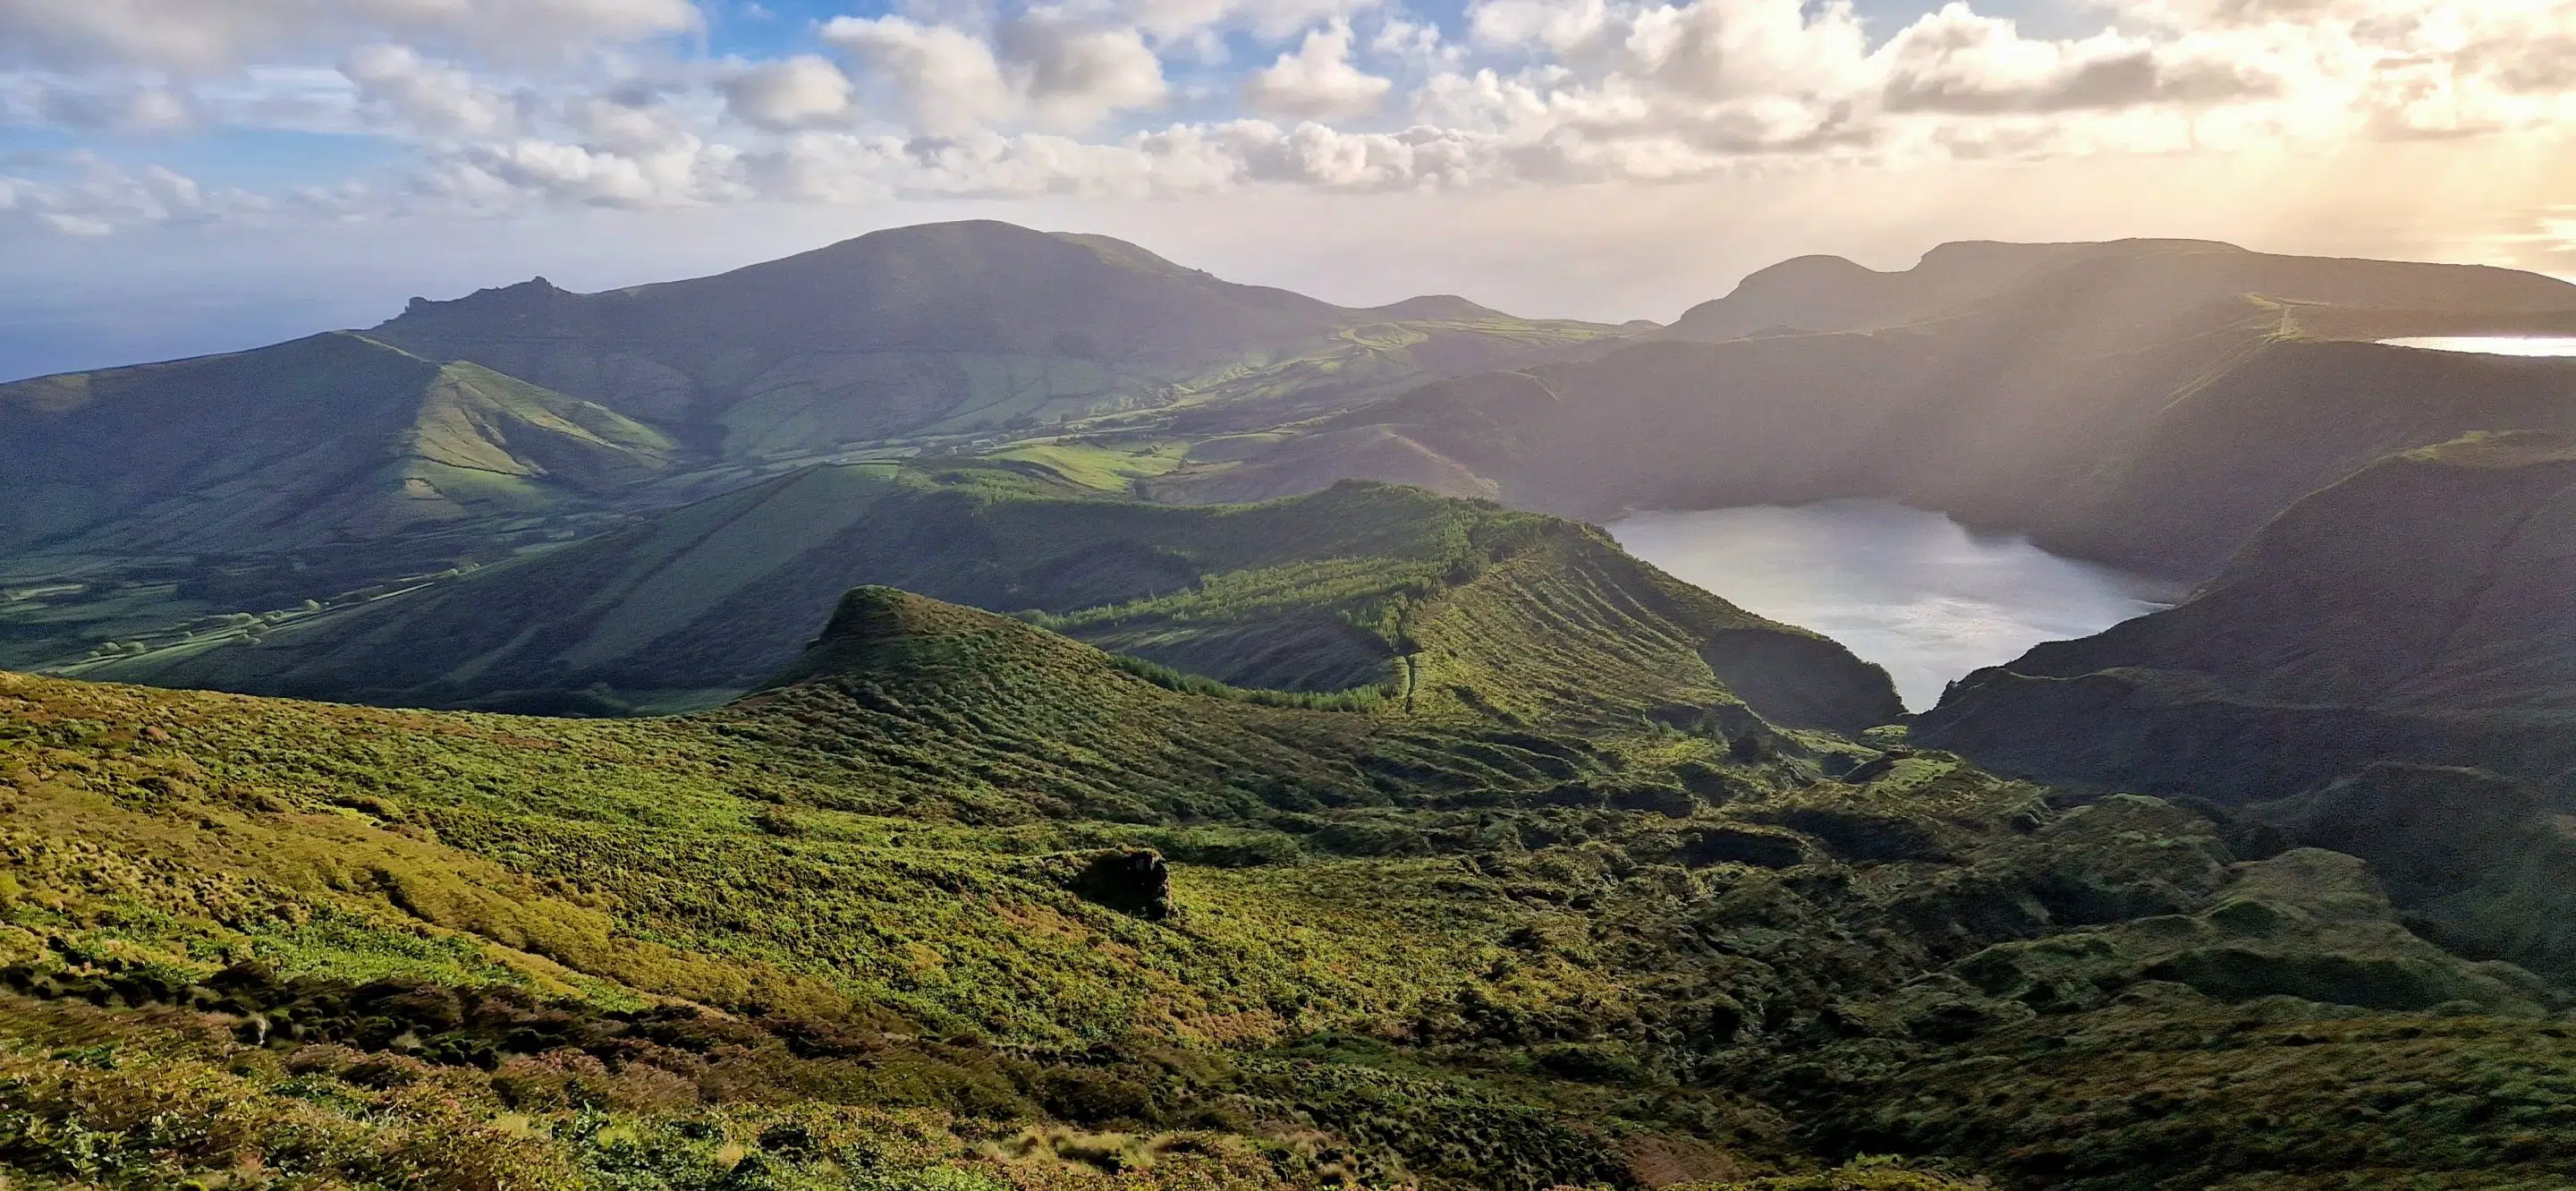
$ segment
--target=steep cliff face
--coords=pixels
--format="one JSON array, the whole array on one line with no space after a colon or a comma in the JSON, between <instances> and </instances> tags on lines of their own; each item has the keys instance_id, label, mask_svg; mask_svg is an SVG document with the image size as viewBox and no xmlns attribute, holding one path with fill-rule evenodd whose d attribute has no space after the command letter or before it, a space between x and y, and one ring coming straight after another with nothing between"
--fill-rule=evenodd
<instances>
[{"instance_id":1,"label":"steep cliff face","mask_svg":"<svg viewBox=\"0 0 2576 1191\"><path fill-rule=\"evenodd\" d=\"M1924 738L2012 771L2077 782L2183 790L2229 801L2282 796L2379 759L2482 766L2576 794L2576 606L2576 451L2564 435L2482 434L2392 456L2297 504L2277 519L2188 603L2083 640L2042 645L2011 664L1970 675L1916 725Z\"/></svg>"}]
</instances>

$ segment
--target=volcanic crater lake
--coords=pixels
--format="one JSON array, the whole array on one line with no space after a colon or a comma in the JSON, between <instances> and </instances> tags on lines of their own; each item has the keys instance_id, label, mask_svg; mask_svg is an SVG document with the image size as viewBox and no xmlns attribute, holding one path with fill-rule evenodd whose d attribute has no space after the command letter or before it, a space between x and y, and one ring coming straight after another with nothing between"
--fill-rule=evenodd
<instances>
[{"instance_id":1,"label":"volcanic crater lake","mask_svg":"<svg viewBox=\"0 0 2576 1191\"><path fill-rule=\"evenodd\" d=\"M1975 534L1943 515L1881 500L1839 500L1802 505L1635 513L1606 526L1624 548L1668 572L1766 617L1821 632L1888 670L1908 707L1920 711L1937 702L1945 684L1981 667L2007 662L2040 642L2085 636L2173 603L2186 593L2182 585L2053 555L2020 537Z\"/></svg>"}]
</instances>

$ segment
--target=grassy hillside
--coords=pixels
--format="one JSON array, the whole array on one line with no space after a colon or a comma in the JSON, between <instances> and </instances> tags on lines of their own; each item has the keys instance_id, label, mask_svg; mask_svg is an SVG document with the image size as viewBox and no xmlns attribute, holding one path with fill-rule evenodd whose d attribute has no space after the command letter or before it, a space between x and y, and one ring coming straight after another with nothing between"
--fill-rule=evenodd
<instances>
[{"instance_id":1,"label":"grassy hillside","mask_svg":"<svg viewBox=\"0 0 2576 1191\"><path fill-rule=\"evenodd\" d=\"M774 687L726 710L671 720L579 721L385 711L0 675L1 886L0 1166L33 1185L898 1188L1707 1186L1928 1188L1974 1174L2006 1187L2509 1185L2576 1175L2559 992L2511 966L2460 960L2408 934L2358 861L2272 843L2245 825L2144 797L2072 809L1933 752L1831 743L1717 715L1610 748L1582 732L1411 721L1178 681L1020 621L874 587L850 593L809 654Z\"/></svg>"},{"instance_id":2,"label":"grassy hillside","mask_svg":"<svg viewBox=\"0 0 2576 1191\"><path fill-rule=\"evenodd\" d=\"M891 584L1036 620L1085 641L1229 684L1289 691L1354 692L1415 716L1461 715L1525 723L1637 718L1663 705L1704 705L1730 687L1762 712L1787 722L1855 731L1899 716L1883 674L1821 638L1758 619L1635 562L1590 528L1405 488L1352 483L1292 501L1237 507L1171 507L1101 496L1030 460L935 467L856 466L820 468L650 519L624 531L423 586L408 594L318 611L245 633L216 630L75 666L80 675L380 702L457 703L544 692L557 708L585 687L642 701L752 688L792 661L845 589L861 583Z\"/></svg>"},{"instance_id":3,"label":"grassy hillside","mask_svg":"<svg viewBox=\"0 0 2576 1191\"><path fill-rule=\"evenodd\" d=\"M1472 369L1618 334L1603 325L1520 320L1460 301L1427 299L1376 310L1343 309L1287 291L1228 283L1109 237L1047 234L991 221L899 228L712 277L578 296L537 280L446 302L422 301L370 333L436 359L468 359L599 402L680 434L717 458L782 457L894 438L957 436L1239 401L1261 401L1318 388L1340 393L1430 373Z\"/></svg>"},{"instance_id":4,"label":"grassy hillside","mask_svg":"<svg viewBox=\"0 0 2576 1191\"><path fill-rule=\"evenodd\" d=\"M339 539L379 538L455 520L544 514L588 502L667 467L674 443L659 433L606 409L472 365L434 363L362 336L337 332L245 353L29 380L0 387L0 549L70 553L216 553L276 550Z\"/></svg>"}]
</instances>

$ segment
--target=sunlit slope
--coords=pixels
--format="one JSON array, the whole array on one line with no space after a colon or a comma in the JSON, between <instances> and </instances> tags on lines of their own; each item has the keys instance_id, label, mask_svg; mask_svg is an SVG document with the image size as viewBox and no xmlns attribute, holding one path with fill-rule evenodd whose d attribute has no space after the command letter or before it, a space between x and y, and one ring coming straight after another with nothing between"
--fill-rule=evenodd
<instances>
[{"instance_id":1,"label":"sunlit slope","mask_svg":"<svg viewBox=\"0 0 2576 1191\"><path fill-rule=\"evenodd\" d=\"M1350 1174L1447 1191L1731 1179L1899 1151L2010 1187L2279 1186L2565 1178L2576 1154L2522 1138L2575 1107L2555 991L2509 965L2464 961L2407 932L2363 865L2150 798L2068 809L1939 754L1838 745L1723 716L1668 728L1650 750L1569 734L1286 706L1156 675L1024 622L878 587L853 592L782 684L723 711L671 720L573 721L363 709L0 675L1 830L0 1077L10 1081L0 1166L51 1176L73 1135L88 1179L163 1186L260 1162L316 1184L498 1185L824 1186L858 1168L877 1186L1033 1191L1066 1185L1316 1187Z\"/></svg>"},{"instance_id":2,"label":"sunlit slope","mask_svg":"<svg viewBox=\"0 0 2576 1191\"><path fill-rule=\"evenodd\" d=\"M2504 360L2308 338L2320 311L2370 312L2284 301L2248 288L2269 278L2304 294L2451 304L2451 314L2520 317L2553 300L2576 310L2576 286L2514 273L2177 249L2151 252L2090 251L2042 268L2018 251L1997 257L2021 262L1996 292L1902 325L1829 333L1779 331L1721 342L1649 341L1578 359L1435 382L1243 459L1189 467L1153 482L1157 491L1276 495L1388 466L1383 442L1405 443L1410 470L1456 485L1490 483L1507 503L1597 517L1631 507L1706 507L1852 496L1892 497L1984 526L2024 531L2049 548L2178 577L2203 578L2278 511L2390 452L2440 443L2471 429L2576 428L2576 368L2563 361ZM2377 310L2395 326L2416 315Z\"/></svg>"},{"instance_id":3,"label":"sunlit slope","mask_svg":"<svg viewBox=\"0 0 2576 1191\"><path fill-rule=\"evenodd\" d=\"M1882 672L1813 634L1763 621L1629 558L1596 529L1396 486L1348 484L1299 499L1252 506L1178 507L1097 496L1028 464L948 467L828 466L658 516L623 531L444 581L407 595L301 618L249 641L212 635L74 668L81 675L380 702L443 703L545 698L549 707L582 710L581 689L654 701L673 692L747 690L792 661L846 588L876 582L1035 619L1086 641L1238 686L1312 692L1365 691L1421 714L1459 714L1530 722L1639 716L1663 703L1705 703L1726 687L1783 721L1854 731L1901 715Z\"/></svg>"},{"instance_id":4,"label":"sunlit slope","mask_svg":"<svg viewBox=\"0 0 2576 1191\"><path fill-rule=\"evenodd\" d=\"M982 220L895 229L712 277L582 296L539 280L445 302L422 301L370 333L437 359L471 359L682 432L707 451L727 457L776 456L889 438L1024 427L1104 414L1387 383L1428 372L1456 371L1615 334L1605 326L1520 320L1458 300L1422 299L1379 310L1345 309L1284 290L1228 283L1109 237L1049 234Z\"/></svg>"},{"instance_id":5,"label":"sunlit slope","mask_svg":"<svg viewBox=\"0 0 2576 1191\"><path fill-rule=\"evenodd\" d=\"M2015 770L2061 779L2187 790L2232 800L2283 796L2379 759L2481 766L2576 791L2576 605L2576 454L2559 435L2480 435L2393 456L2293 506L2188 603L2083 640L2042 645L2013 663L1969 677L1920 725L1926 735Z\"/></svg>"},{"instance_id":6,"label":"sunlit slope","mask_svg":"<svg viewBox=\"0 0 2576 1191\"><path fill-rule=\"evenodd\" d=\"M238 354L42 378L0 386L0 547L141 553L279 550L339 539L372 538L462 518L544 513L589 500L666 468L673 443L658 432L603 408L470 364L436 364L361 335L334 333Z\"/></svg>"}]
</instances>

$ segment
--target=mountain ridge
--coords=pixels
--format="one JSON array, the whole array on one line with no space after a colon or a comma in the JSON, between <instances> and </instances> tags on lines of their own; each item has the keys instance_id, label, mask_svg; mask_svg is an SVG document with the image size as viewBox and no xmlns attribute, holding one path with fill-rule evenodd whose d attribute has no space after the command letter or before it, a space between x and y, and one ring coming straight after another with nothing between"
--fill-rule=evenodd
<instances>
[{"instance_id":1,"label":"mountain ridge","mask_svg":"<svg viewBox=\"0 0 2576 1191\"><path fill-rule=\"evenodd\" d=\"M2429 309L2460 300L2473 282L2484 291L2467 304L2489 310L2558 312L2576 309L2576 286L2534 273L2484 266L2293 256L2255 252L2225 242L2181 239L2132 239L2044 244L1967 241L1938 244L1907 270L1878 271L1832 255L1801 257L1752 273L1730 295L1691 307L1663 333L1671 337L1717 342L1780 326L1808 332L1877 330L1958 312L2057 270L2163 258L2161 263L2197 276L2189 283L2199 302L2215 301L2250 293L2300 303Z\"/></svg>"}]
</instances>

